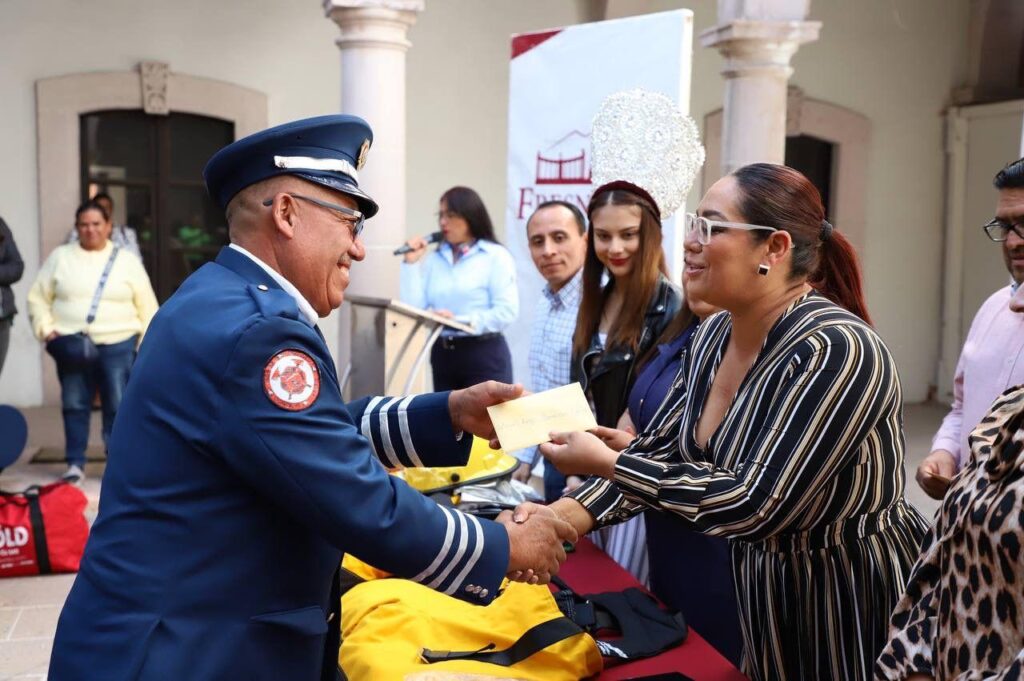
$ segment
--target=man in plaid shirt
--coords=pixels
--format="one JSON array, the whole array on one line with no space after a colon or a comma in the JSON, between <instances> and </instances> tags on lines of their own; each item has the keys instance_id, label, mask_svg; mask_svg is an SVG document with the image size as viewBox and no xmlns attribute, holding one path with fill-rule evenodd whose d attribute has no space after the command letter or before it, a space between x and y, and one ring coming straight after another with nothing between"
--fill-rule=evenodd
<instances>
[{"instance_id":1,"label":"man in plaid shirt","mask_svg":"<svg viewBox=\"0 0 1024 681\"><path fill-rule=\"evenodd\" d=\"M569 384L573 334L582 292L582 270L587 250L585 217L577 206L563 201L548 201L539 205L527 222L528 242L531 256L538 271L547 283L537 303L531 334L529 357L532 390L538 392ZM549 501L559 498L566 485L566 478L551 465L544 467L545 499ZM521 463L513 477L526 482L539 457L537 449L532 447L514 452Z\"/></svg>"}]
</instances>

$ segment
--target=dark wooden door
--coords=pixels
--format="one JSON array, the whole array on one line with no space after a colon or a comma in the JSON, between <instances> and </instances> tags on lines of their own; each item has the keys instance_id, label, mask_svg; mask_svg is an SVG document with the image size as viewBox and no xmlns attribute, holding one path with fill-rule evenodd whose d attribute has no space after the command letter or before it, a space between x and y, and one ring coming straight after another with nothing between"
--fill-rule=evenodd
<instances>
[{"instance_id":1,"label":"dark wooden door","mask_svg":"<svg viewBox=\"0 0 1024 681\"><path fill-rule=\"evenodd\" d=\"M160 302L165 301L189 274L209 260L229 241L224 213L207 195L201 171L212 154L234 139L234 124L219 119L189 114L173 113L168 116L151 116L139 110L117 110L88 113L81 116L82 199L87 199L102 191L110 194L114 202L114 222L136 229L145 266Z\"/></svg>"}]
</instances>

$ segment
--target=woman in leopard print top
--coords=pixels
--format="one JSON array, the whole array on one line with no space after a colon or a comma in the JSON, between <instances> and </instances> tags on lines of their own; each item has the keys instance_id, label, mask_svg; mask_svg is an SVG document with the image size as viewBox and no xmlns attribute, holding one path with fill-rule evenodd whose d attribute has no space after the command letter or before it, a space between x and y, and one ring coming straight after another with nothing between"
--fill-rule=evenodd
<instances>
[{"instance_id":1,"label":"woman in leopard print top","mask_svg":"<svg viewBox=\"0 0 1024 681\"><path fill-rule=\"evenodd\" d=\"M1024 678L1024 557L1021 552L1024 531L1024 385L1004 392L970 437L971 458L946 495L934 527L924 539L921 556L891 620L890 640L875 665L875 678L879 680L996 681Z\"/></svg>"}]
</instances>

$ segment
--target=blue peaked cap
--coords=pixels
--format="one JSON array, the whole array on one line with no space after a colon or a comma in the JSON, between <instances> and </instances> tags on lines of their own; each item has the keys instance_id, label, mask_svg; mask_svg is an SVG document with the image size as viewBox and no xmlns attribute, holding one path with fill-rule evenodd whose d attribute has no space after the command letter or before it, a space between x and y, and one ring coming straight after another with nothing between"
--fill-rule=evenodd
<instances>
[{"instance_id":1,"label":"blue peaked cap","mask_svg":"<svg viewBox=\"0 0 1024 681\"><path fill-rule=\"evenodd\" d=\"M358 187L358 171L362 166L373 138L372 131L364 120L355 116L338 114L309 118L273 127L238 140L218 151L207 163L203 175L210 196L224 209L233 197L244 188L271 177L288 174L319 184L352 197L368 219L378 212L378 204Z\"/></svg>"}]
</instances>

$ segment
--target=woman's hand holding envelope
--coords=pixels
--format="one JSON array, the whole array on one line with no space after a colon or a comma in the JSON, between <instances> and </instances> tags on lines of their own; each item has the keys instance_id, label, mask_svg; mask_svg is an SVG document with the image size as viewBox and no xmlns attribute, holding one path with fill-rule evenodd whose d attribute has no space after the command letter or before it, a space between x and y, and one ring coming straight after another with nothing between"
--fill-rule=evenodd
<instances>
[{"instance_id":1,"label":"woman's hand holding envelope","mask_svg":"<svg viewBox=\"0 0 1024 681\"><path fill-rule=\"evenodd\" d=\"M605 444L598 436L588 432L554 432L550 434L551 442L540 444L539 449L544 458L565 475L595 475L609 479L614 477L615 464L619 456L619 452Z\"/></svg>"},{"instance_id":2,"label":"woman's hand holding envelope","mask_svg":"<svg viewBox=\"0 0 1024 681\"><path fill-rule=\"evenodd\" d=\"M595 435L610 448L620 452L628 446L636 436L635 431L607 427L599 426L589 431Z\"/></svg>"}]
</instances>

